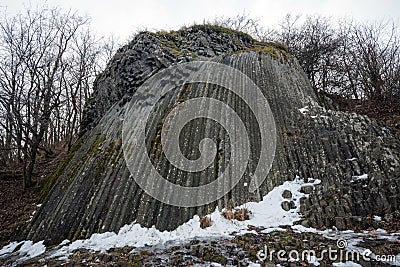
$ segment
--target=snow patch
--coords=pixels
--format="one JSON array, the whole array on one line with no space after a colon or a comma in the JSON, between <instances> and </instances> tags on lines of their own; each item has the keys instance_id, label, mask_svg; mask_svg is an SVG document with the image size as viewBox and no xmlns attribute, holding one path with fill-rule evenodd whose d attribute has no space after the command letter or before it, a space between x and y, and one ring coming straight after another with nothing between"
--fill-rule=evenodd
<instances>
[{"instance_id":1,"label":"snow patch","mask_svg":"<svg viewBox=\"0 0 400 267\"><path fill-rule=\"evenodd\" d=\"M112 248L117 247L132 246L138 248L146 246L165 245L183 242L195 238L223 237L227 238L232 237L230 233L235 232L242 234L249 233L248 225L259 227L272 228L276 230L280 230L279 225L293 225L294 222L300 220L301 216L298 213L300 198L306 194L300 192L300 188L305 185L315 185L321 183L320 179L310 183L306 183L298 177L293 181L288 181L272 190L259 202L249 202L239 206L235 209L245 208L249 209L252 213L249 220L244 221L228 220L221 215L221 211L217 208L210 216L212 225L204 229L200 229L200 219L197 215L187 222L172 231L160 231L154 227L150 228L143 227L136 223L123 226L118 233L110 232L99 234L93 234L89 239L81 240L77 240L68 245L62 247L55 252L51 257L57 257L69 255L76 249L83 248L95 251L106 251ZM285 211L281 208L281 204L284 199L282 196L283 190L288 190L292 192L292 198L296 204L296 209Z\"/></svg>"},{"instance_id":2,"label":"snow patch","mask_svg":"<svg viewBox=\"0 0 400 267\"><path fill-rule=\"evenodd\" d=\"M374 215L373 218L375 221L382 221L382 217L380 216Z\"/></svg>"},{"instance_id":3,"label":"snow patch","mask_svg":"<svg viewBox=\"0 0 400 267\"><path fill-rule=\"evenodd\" d=\"M75 250L82 248L94 251L106 251L112 248L118 247L131 246L137 248L147 246L166 245L180 243L196 238L208 238L219 237L232 238L231 233L235 232L239 234L243 234L253 232L248 230L248 225L267 228L263 231L282 231L279 225L293 225L294 222L302 219L299 214L300 198L307 195L300 192L301 187L308 185L313 186L320 183L320 179L312 182L306 183L297 176L294 181L286 181L281 185L276 187L265 196L261 202L249 202L239 206L235 209L246 208L251 211L250 219L245 221L228 220L221 215L221 211L217 208L210 216L212 225L204 229L200 229L200 219L197 215L187 222L183 224L173 231L160 231L154 227L149 228L143 227L134 222L128 225L123 226L117 233L111 232L107 232L100 234L93 234L89 239L77 240L71 243L68 239L63 241L53 250L48 253L48 257L66 258ZM0 257L17 253L21 256L21 260L29 259L40 255L47 250L42 241L35 243L31 241L23 241L18 243L14 242L0 250ZM282 195L285 189L292 192L292 200L296 203L296 208L286 211L281 208L281 203L285 200ZM13 251L22 244L18 251Z\"/></svg>"},{"instance_id":4,"label":"snow patch","mask_svg":"<svg viewBox=\"0 0 400 267\"><path fill-rule=\"evenodd\" d=\"M359 176L353 176L352 179L351 183L352 182L353 182L361 180L367 180L369 176L367 175L369 174L363 174Z\"/></svg>"},{"instance_id":5,"label":"snow patch","mask_svg":"<svg viewBox=\"0 0 400 267\"><path fill-rule=\"evenodd\" d=\"M261 231L261 233L263 233L267 234L273 232L279 231L281 232L285 232L286 230L286 229L278 227L270 227L272 228L268 228Z\"/></svg>"},{"instance_id":6,"label":"snow patch","mask_svg":"<svg viewBox=\"0 0 400 267\"><path fill-rule=\"evenodd\" d=\"M307 255L307 260L309 264L313 264L315 266L319 266L320 264L316 256L313 256Z\"/></svg>"},{"instance_id":7,"label":"snow patch","mask_svg":"<svg viewBox=\"0 0 400 267\"><path fill-rule=\"evenodd\" d=\"M308 108L310 107L306 106L305 107L298 109L303 115L307 113L309 110Z\"/></svg>"},{"instance_id":8,"label":"snow patch","mask_svg":"<svg viewBox=\"0 0 400 267\"><path fill-rule=\"evenodd\" d=\"M313 116L309 116L313 119L320 118L324 118L325 119L330 118L328 116L324 115L311 115ZM303 114L305 114L304 112Z\"/></svg>"},{"instance_id":9,"label":"snow patch","mask_svg":"<svg viewBox=\"0 0 400 267\"><path fill-rule=\"evenodd\" d=\"M345 262L333 263L332 262L333 266L338 267L361 267L363 266L359 264L352 261L347 261Z\"/></svg>"},{"instance_id":10,"label":"snow patch","mask_svg":"<svg viewBox=\"0 0 400 267\"><path fill-rule=\"evenodd\" d=\"M60 246L66 245L66 244L70 243L70 240L66 239L62 241L59 245Z\"/></svg>"},{"instance_id":11,"label":"snow patch","mask_svg":"<svg viewBox=\"0 0 400 267\"><path fill-rule=\"evenodd\" d=\"M371 231L365 231L361 233L356 233L351 230L340 231L336 229L318 230L314 228L307 228L303 226L299 225L295 225L291 228L296 232L309 232L319 234L329 239L336 240L345 240L346 242L345 248L349 251L357 251L360 255L364 255L371 259L377 260L377 256L368 249L361 247L360 242L366 239L382 239L387 240L393 242L400 242L400 233L389 233L383 229L379 229ZM343 263L334 264L334 266L362 266L358 264L347 260L346 265L339 265ZM387 261L386 263L397 266L400 265L397 261ZM350 265L354 263L355 265Z\"/></svg>"},{"instance_id":12,"label":"snow patch","mask_svg":"<svg viewBox=\"0 0 400 267\"><path fill-rule=\"evenodd\" d=\"M34 241L23 241L19 242L13 242L8 245L4 247L0 250L0 258L3 258L8 255L13 254L17 256L18 255L19 257L17 262L20 262L33 258L42 254L46 251L46 246L42 243L45 241L41 241L34 243L32 242ZM18 246L19 250L15 251Z\"/></svg>"}]
</instances>

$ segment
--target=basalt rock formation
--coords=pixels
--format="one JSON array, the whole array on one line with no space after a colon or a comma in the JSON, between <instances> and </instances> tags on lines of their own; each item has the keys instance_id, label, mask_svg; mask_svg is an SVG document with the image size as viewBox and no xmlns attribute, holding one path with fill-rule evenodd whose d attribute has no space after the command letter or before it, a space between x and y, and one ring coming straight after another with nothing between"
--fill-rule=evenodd
<instances>
[{"instance_id":1,"label":"basalt rock formation","mask_svg":"<svg viewBox=\"0 0 400 267\"><path fill-rule=\"evenodd\" d=\"M161 230L172 230L197 214L204 215L215 209L261 199L275 186L298 177L305 179L320 179L321 183L312 190L308 188L303 189L311 192L310 197L301 201L300 211L304 216L303 225L334 227L344 229L356 225L368 227L362 217L371 214L383 216L399 211L400 195L400 139L398 133L382 126L367 117L333 110L327 99L317 96L299 65L283 46L272 43L259 43L246 34L214 26L194 26L174 32L140 33L127 45L121 48L96 80L93 95L87 106L81 136L57 171L48 179L42 194L43 204L33 219L25 234L25 238L36 241L44 239L47 244L54 244L65 239L87 238L94 233L119 230L122 226L135 221L146 227L154 226ZM259 156L259 129L252 113L239 98L220 87L210 87L201 83L181 86L171 95L164 98L158 106L159 111L198 96L213 97L225 102L238 112L250 134L251 158L242 180L226 195L217 201L200 207L182 208L161 203L145 193L132 178L125 161L121 133L126 106L138 87L151 76L173 64L202 60L213 61L233 67L246 74L261 90L268 101L275 119L277 135L276 154L271 170L257 192L251 194L246 188ZM154 164L160 166L160 173L172 182L185 183L189 186L199 183L207 183L216 178L229 159L229 138L224 130L212 121L197 120L181 134L187 145L196 147L205 136L219 144L218 155L208 169L198 175L176 171L169 171L171 167L161 153L160 135L163 119L162 115L153 117L149 123L148 150Z\"/></svg>"}]
</instances>

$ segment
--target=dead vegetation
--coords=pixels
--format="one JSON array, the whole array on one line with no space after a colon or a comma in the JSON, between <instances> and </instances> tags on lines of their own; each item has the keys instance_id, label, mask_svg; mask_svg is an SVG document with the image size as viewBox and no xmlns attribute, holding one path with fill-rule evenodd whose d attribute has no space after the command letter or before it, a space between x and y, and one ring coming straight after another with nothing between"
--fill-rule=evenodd
<instances>
[{"instance_id":1,"label":"dead vegetation","mask_svg":"<svg viewBox=\"0 0 400 267\"><path fill-rule=\"evenodd\" d=\"M375 119L386 126L396 130L400 130L400 105L396 104L395 100L379 100L357 99L349 99L333 94L324 94L328 97L333 100L333 102L337 107L340 110L348 112L352 112L363 115L366 115L371 118Z\"/></svg>"},{"instance_id":2,"label":"dead vegetation","mask_svg":"<svg viewBox=\"0 0 400 267\"><path fill-rule=\"evenodd\" d=\"M251 213L251 211L246 207L240 208L238 209L234 209L230 207L228 207L228 208L222 211L221 215L228 220L233 220L242 221L249 220Z\"/></svg>"},{"instance_id":3,"label":"dead vegetation","mask_svg":"<svg viewBox=\"0 0 400 267\"><path fill-rule=\"evenodd\" d=\"M203 217L200 217L200 226L203 230L204 229L211 226L212 225L211 218L209 215L207 215Z\"/></svg>"},{"instance_id":4,"label":"dead vegetation","mask_svg":"<svg viewBox=\"0 0 400 267\"><path fill-rule=\"evenodd\" d=\"M221 214L223 217L229 220L233 220L234 218L234 211L233 213L232 208L228 208L224 210L223 210Z\"/></svg>"},{"instance_id":5,"label":"dead vegetation","mask_svg":"<svg viewBox=\"0 0 400 267\"><path fill-rule=\"evenodd\" d=\"M53 173L60 162L66 155L66 147L63 143L54 148L54 155L39 157L34 171L32 180L34 185L29 191L24 191L22 186L23 180L21 173L22 168L18 167L13 170L9 169L0 170L0 248L14 240L19 238L29 221L33 215L33 212L37 210L38 198L42 188L42 184L46 177Z\"/></svg>"},{"instance_id":6,"label":"dead vegetation","mask_svg":"<svg viewBox=\"0 0 400 267\"><path fill-rule=\"evenodd\" d=\"M230 206L227 207L229 208L224 209L221 213L221 214L225 219L229 220L233 220L242 221L249 220L252 213L247 207L243 207L241 208L235 209ZM203 230L204 229L211 226L212 224L211 218L210 215L205 215L207 216L200 217L200 226Z\"/></svg>"}]
</instances>

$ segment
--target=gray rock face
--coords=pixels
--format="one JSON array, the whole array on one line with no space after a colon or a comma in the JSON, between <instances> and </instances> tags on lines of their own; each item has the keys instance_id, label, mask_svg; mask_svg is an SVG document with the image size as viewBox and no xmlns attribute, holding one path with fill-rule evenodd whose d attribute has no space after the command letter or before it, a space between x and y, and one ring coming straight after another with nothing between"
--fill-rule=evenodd
<instances>
[{"instance_id":1,"label":"gray rock face","mask_svg":"<svg viewBox=\"0 0 400 267\"><path fill-rule=\"evenodd\" d=\"M284 190L282 194L282 197L286 199L291 199L292 198L292 194L291 191L287 190Z\"/></svg>"},{"instance_id":2,"label":"gray rock face","mask_svg":"<svg viewBox=\"0 0 400 267\"><path fill-rule=\"evenodd\" d=\"M65 161L49 181L43 204L35 216L26 232L26 238L37 241L44 240L51 245L66 238L70 239L85 238L96 232L117 231L124 225L135 221L146 227L154 226L161 230L171 230L198 214L203 216L217 207L225 207L232 203L236 205L252 200L259 200L276 186L297 176L307 179L320 179L321 183L302 201L300 209L305 217L304 224L312 226L322 226L344 228L359 222L358 217L373 213L379 215L399 210L400 147L399 134L382 127L367 117L330 110L321 107L305 75L296 62L283 51L273 46L257 44L240 34L209 28L191 28L174 34L140 34L130 44L119 51L106 70L96 81L96 90L87 111L83 134ZM139 85L158 70L181 60L197 60L205 58L239 69L255 82L268 100L274 116L278 135L275 160L266 180L255 193L249 193L245 184L249 181L254 163L249 163L243 179L224 197L208 205L190 208L181 208L164 204L147 195L135 182L127 168L122 147L121 130L127 101ZM257 162L259 142L258 128L248 109L233 95L228 93L222 88L209 88L202 84L192 84L178 88L174 94L165 98L157 108L169 108L178 102L199 96L219 96L220 100L229 103L240 113L250 134L251 162ZM187 173L170 171L158 138L162 120L161 116L154 116L149 124L148 151L152 156L152 162L159 167L165 179L175 182L187 182L188 186L196 185ZM229 144L229 139L224 130L208 121L200 121L189 128L204 130L193 133L188 130L183 133L183 137L194 141L187 144L196 146L205 135L220 143ZM218 176L217 168L205 170L196 183L206 183ZM229 154L229 148L213 160L213 166L224 167ZM357 179L364 174L368 174L368 179Z\"/></svg>"},{"instance_id":3,"label":"gray rock face","mask_svg":"<svg viewBox=\"0 0 400 267\"><path fill-rule=\"evenodd\" d=\"M198 25L190 28L169 33L156 33L144 32L138 35L127 45L119 49L114 57L108 64L106 69L96 80L94 86L94 92L91 99L87 105L85 114L82 124L82 131L92 128L97 123L113 104L123 99L123 103L129 99L130 97L142 83L158 71L169 66L173 63L189 61L195 59L205 59L236 51L246 50L254 47L254 40L246 34L219 27L211 27Z\"/></svg>"},{"instance_id":4,"label":"gray rock face","mask_svg":"<svg viewBox=\"0 0 400 267\"><path fill-rule=\"evenodd\" d=\"M287 201L285 201L281 203L281 206L283 210L288 211L289 211L291 207L290 208L290 203Z\"/></svg>"}]
</instances>

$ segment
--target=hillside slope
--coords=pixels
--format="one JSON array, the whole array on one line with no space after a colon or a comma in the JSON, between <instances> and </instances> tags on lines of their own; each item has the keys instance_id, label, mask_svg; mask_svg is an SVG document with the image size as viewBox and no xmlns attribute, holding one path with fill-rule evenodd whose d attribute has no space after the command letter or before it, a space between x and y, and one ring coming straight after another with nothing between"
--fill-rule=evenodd
<instances>
[{"instance_id":1,"label":"hillside slope","mask_svg":"<svg viewBox=\"0 0 400 267\"><path fill-rule=\"evenodd\" d=\"M27 229L25 238L36 241L43 240L48 244L56 244L65 239L89 238L93 233L119 230L124 225L135 221L146 227L154 226L161 230L173 230L196 214L203 215L215 210L215 206L224 207L259 200L276 186L297 176L306 179L318 179L322 181L311 194L310 198L302 200L300 210L304 216L303 225L347 228L356 226L361 228L370 227L364 217L370 214L384 216L399 210L400 196L399 192L400 180L400 135L379 125L368 117L336 111L327 110L321 106L304 73L295 60L283 48L273 44L258 43L245 34L218 27L204 26L195 26L191 28L169 33L141 33L128 45L119 50L102 75L96 79L94 95L87 108L85 119L82 125L82 135L58 170L49 179L42 195L43 204ZM247 186L258 162L260 142L260 130L252 113L238 97L221 87L199 83L183 85L162 100L148 125L147 148L154 165L159 167L165 179L190 186L207 183L216 179L229 160L229 137L223 129L211 121L200 121L193 124L191 129L203 129L193 133L189 128L182 132L182 138L190 141L181 149L193 150L205 136L220 144L221 151L212 163L213 167L196 174L172 169L161 152L162 147L159 138L165 115L163 111L190 99L202 96L212 97L228 104L238 113L250 135L251 159L241 180L228 194L213 203L199 207L183 208L164 204L148 195L138 186L127 167L122 143L122 130L125 111L137 88L150 77L174 63L205 60L225 64L243 72L259 87L270 105L275 121L277 136L276 151L271 170L257 192L250 193Z\"/></svg>"}]
</instances>

